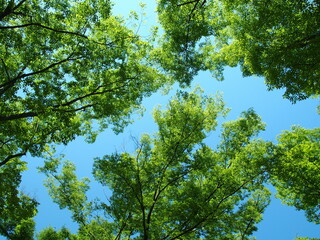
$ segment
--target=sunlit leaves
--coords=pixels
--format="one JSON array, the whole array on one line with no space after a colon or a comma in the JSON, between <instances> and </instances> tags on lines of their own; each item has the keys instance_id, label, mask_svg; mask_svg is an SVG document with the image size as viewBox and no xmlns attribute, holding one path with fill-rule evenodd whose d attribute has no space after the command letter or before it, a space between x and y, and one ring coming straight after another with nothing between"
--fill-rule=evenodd
<instances>
[{"instance_id":1,"label":"sunlit leaves","mask_svg":"<svg viewBox=\"0 0 320 240\"><path fill-rule=\"evenodd\" d=\"M41 169L48 177L45 183L49 190L49 194L59 206L61 208L67 208L73 212L73 218L75 222L82 223L87 220L87 209L91 205L87 201L86 193L89 189L88 182L89 180L86 178L82 180L77 180L77 176L75 174L75 166L70 162L65 162L59 175L57 166L52 168L47 164Z\"/></svg>"},{"instance_id":2,"label":"sunlit leaves","mask_svg":"<svg viewBox=\"0 0 320 240\"><path fill-rule=\"evenodd\" d=\"M74 217L80 225L78 237L91 237L93 231L100 236L106 236L118 239L126 238L159 239L165 238L202 239L248 239L257 229L256 224L262 220L262 215L270 200L270 191L264 186L270 180L277 188L280 198L288 204L304 210L311 221L317 222L318 200L317 194L318 172L317 165L319 142L318 129L308 130L297 127L280 135L277 145L271 142L266 142L261 139L255 139L259 132L265 130L265 125L253 109L243 112L237 120L222 123L219 145L214 149L204 143L207 135L217 127L217 116L225 115L227 111L220 96L205 96L200 88L189 93L180 91L171 100L165 109L159 107L154 110L154 118L158 126L158 131L153 135L144 134L137 144L136 153L117 153L95 159L93 174L96 180L113 192L107 202L87 203L86 196L87 184L76 179L74 166L68 162L57 175L58 161L47 161L42 171L56 177L49 179L47 186L55 202L71 210L74 216L84 216L82 223ZM66 197L79 204L75 206L70 200L65 201ZM94 211L97 217L92 218Z\"/></svg>"},{"instance_id":3,"label":"sunlit leaves","mask_svg":"<svg viewBox=\"0 0 320 240\"><path fill-rule=\"evenodd\" d=\"M273 184L277 187L279 197L287 204L295 207L300 210L305 210L308 220L316 223L320 223L319 216L319 188L320 176L319 172L320 162L320 128L310 129L306 129L296 126L290 131L284 131L278 138L279 143L276 150L275 159L269 170L273 180Z\"/></svg>"},{"instance_id":4,"label":"sunlit leaves","mask_svg":"<svg viewBox=\"0 0 320 240\"><path fill-rule=\"evenodd\" d=\"M63 228L59 231L55 231L55 229L51 227L48 227L40 232L37 236L37 239L42 240L64 240L66 239L75 240L79 238L75 235L70 233L69 229Z\"/></svg>"},{"instance_id":5,"label":"sunlit leaves","mask_svg":"<svg viewBox=\"0 0 320 240\"><path fill-rule=\"evenodd\" d=\"M255 230L254 223L261 221L261 215L268 203L269 192L263 186L263 173L255 162L265 155L265 150L269 147L262 141L250 142L252 137L265 127L259 117L251 110L242 114L242 118L224 126L222 136L229 135L228 140L236 143L227 150L224 146L228 143L223 139L218 150L212 150L203 143L207 133L211 132L217 125L216 118L220 115L225 113L224 105L220 97L210 97L204 96L202 90L198 89L190 93L180 92L171 100L166 109L157 108L154 113L155 120L159 127L159 131L151 138L148 134L142 137L136 153L132 156L126 153L120 154L108 155L100 159L96 159L94 171L97 180L111 189L112 193L110 204L105 210L118 223L119 235L130 238L130 234L157 239L166 238L173 239L182 237L186 239L194 239L198 237L205 237L209 239L217 239L225 235L231 238L242 236L244 240ZM225 156L227 151L233 151L234 155L226 160ZM247 198L252 194L252 200ZM235 133L230 136L229 132Z\"/></svg>"},{"instance_id":6,"label":"sunlit leaves","mask_svg":"<svg viewBox=\"0 0 320 240\"><path fill-rule=\"evenodd\" d=\"M14 160L4 166L0 168L0 174L1 178L0 185L0 216L1 214L0 223L0 234L10 239L33 239L34 229L34 224L33 217L36 215L38 202L34 199L21 192L18 188L21 181L21 172L26 169L25 163L18 160Z\"/></svg>"},{"instance_id":7,"label":"sunlit leaves","mask_svg":"<svg viewBox=\"0 0 320 240\"><path fill-rule=\"evenodd\" d=\"M0 80L0 120L3 129L0 133L6 139L0 151L1 155L10 157L18 153L22 155L29 152L34 156L42 154L44 143L68 143L77 136L86 136L91 143L95 140L96 132L93 128L93 124L100 126L99 130L105 129L111 124L116 132L121 131L125 125L130 122L130 115L139 109L143 97L147 96L169 82L159 69L154 68L153 61L150 56L150 52L153 48L153 41L147 41L125 26L125 21L110 15L111 3L107 0L87 0L85 1L23 1L15 6L19 14L11 12L1 19L0 36L2 45L0 53L0 68L4 74ZM11 149L9 153L4 153L6 149Z\"/></svg>"},{"instance_id":8,"label":"sunlit leaves","mask_svg":"<svg viewBox=\"0 0 320 240\"><path fill-rule=\"evenodd\" d=\"M319 45L319 4L314 1L289 1L285 0L269 1L239 1L217 0L174 1L164 0L159 2L158 9L159 19L165 31L163 42L164 59L169 58L180 64L178 68L169 62L160 60L162 65L174 72L176 78L183 82L189 83L193 76L200 70L210 70L217 79L223 79L223 71L225 66L240 66L244 76L256 75L265 77L268 89L281 88L287 89L284 96L293 102L315 95L319 93L319 56L317 52Z\"/></svg>"}]
</instances>

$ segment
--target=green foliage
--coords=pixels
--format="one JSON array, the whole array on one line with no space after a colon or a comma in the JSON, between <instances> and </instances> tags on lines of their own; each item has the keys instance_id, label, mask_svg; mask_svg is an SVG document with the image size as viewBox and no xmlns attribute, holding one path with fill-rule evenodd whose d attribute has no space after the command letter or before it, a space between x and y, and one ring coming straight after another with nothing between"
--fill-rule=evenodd
<instances>
[{"instance_id":1,"label":"green foliage","mask_svg":"<svg viewBox=\"0 0 320 240\"><path fill-rule=\"evenodd\" d=\"M0 166L16 157L20 157L28 152L35 156L41 155L46 143L68 143L77 136L86 136L88 141L94 141L97 132L92 128L93 123L98 123L101 131L111 123L117 133L130 121L129 116L140 107L141 99L155 91L168 80L160 71L154 68L149 53L153 47L151 41L146 41L125 26L125 22L121 19L110 15L111 4L109 0L61 1L52 1L33 0L20 2L8 1L2 1L0 5L0 38L1 42L0 51L0 71L3 73L0 78L0 136L1 140L0 153Z\"/></svg>"},{"instance_id":2,"label":"green foliage","mask_svg":"<svg viewBox=\"0 0 320 240\"><path fill-rule=\"evenodd\" d=\"M72 212L72 220L80 225L78 235L70 234L67 229L64 228L57 232L54 229L50 228L45 229L39 233L38 238L41 239L79 239L83 240L88 239L110 239L109 223L98 217L93 217L95 210L93 202L89 202L86 194L89 189L89 178L84 178L78 181L75 171L76 169L74 164L68 161L64 162L60 169L61 157L57 158L53 156L53 152L47 155L47 159L43 167L38 169L47 176L45 184L49 191L49 194L55 203L57 203L61 209L66 208Z\"/></svg>"},{"instance_id":3,"label":"green foliage","mask_svg":"<svg viewBox=\"0 0 320 240\"><path fill-rule=\"evenodd\" d=\"M223 70L225 66L233 66L240 65L244 76L256 75L265 77L266 83L269 89L280 88L286 88L284 96L293 102L318 94L320 90L319 79L320 60L318 50L320 45L319 18L320 20L319 1L297 0L253 1L207 0L160 0L158 6L159 20L165 31L163 41L162 58L159 54L161 64L172 71L176 78L183 82L189 83L193 76L200 70L210 70L216 78L223 79Z\"/></svg>"},{"instance_id":4,"label":"green foliage","mask_svg":"<svg viewBox=\"0 0 320 240\"><path fill-rule=\"evenodd\" d=\"M32 156L43 156L51 144L66 144L78 136L85 136L88 142L93 142L98 132L111 125L116 133L129 123L131 114L138 111L143 97L148 96L169 81L160 70L155 69L149 54L154 45L152 41L144 40L132 30L126 27L123 19L111 15L112 4L109 0L57 1L30 0L25 1L1 0L0 5L0 81L0 170L1 177L0 196L1 234L7 236L24 235L24 240L31 236L31 219L35 214L36 201L17 192L24 165L19 162L20 158L28 153ZM77 190L82 191L86 186L79 183ZM66 178L71 180L75 177L66 172ZM78 194L71 197L78 200L82 196ZM75 203L73 210L80 211ZM76 214L73 218L83 218Z\"/></svg>"},{"instance_id":5,"label":"green foliage","mask_svg":"<svg viewBox=\"0 0 320 240\"><path fill-rule=\"evenodd\" d=\"M73 218L80 225L77 237L81 239L180 239L249 239L256 229L256 224L262 220L262 214L269 203L270 191L263 186L271 179L271 183L277 188L279 197L287 204L306 211L309 220L318 223L319 189L319 172L318 166L320 147L319 142L319 129L308 130L300 127L293 127L292 131L285 131L279 136L277 145L256 138L260 131L265 130L265 125L257 114L251 109L242 113L239 119L223 123L219 143L214 150L205 144L206 136L216 129L218 116L227 114L221 97L204 96L202 89L198 88L190 93L179 91L164 110L160 106L154 110L154 118L159 130L153 135L144 134L138 143L135 154L117 153L95 159L94 170L95 179L112 191L111 197L106 202L94 201L89 203L86 194L88 187L86 180L77 181L74 164L66 162L60 171L58 159L52 158L41 170L49 177L46 184L53 199L61 207L71 210Z\"/></svg>"},{"instance_id":6,"label":"green foliage","mask_svg":"<svg viewBox=\"0 0 320 240\"><path fill-rule=\"evenodd\" d=\"M62 229L57 232L54 228L50 227L48 227L40 232L37 236L37 239L40 240L75 240L80 239L75 235L70 233L69 230L63 227Z\"/></svg>"},{"instance_id":7,"label":"green foliage","mask_svg":"<svg viewBox=\"0 0 320 240\"><path fill-rule=\"evenodd\" d=\"M36 206L37 208L38 203L33 199L19 191L18 187L21 181L21 173L25 168L25 163L17 160L11 162L0 168L0 174L1 178L0 185L0 230L0 234L10 239L18 240L27 239L33 239L34 229L35 222L31 219L36 215L37 211Z\"/></svg>"},{"instance_id":8,"label":"green foliage","mask_svg":"<svg viewBox=\"0 0 320 240\"><path fill-rule=\"evenodd\" d=\"M227 114L221 97L204 96L200 87L190 93L180 91L164 110L159 107L153 112L159 131L153 135L144 134L138 143L136 153L116 153L95 160L94 175L97 181L112 190L110 202L88 201L89 179L77 179L75 164L67 161L61 166L61 159L54 156L50 149L55 144L66 144L78 136L85 136L88 142L93 142L98 132L112 125L116 134L130 122L130 116L141 108L141 101L164 85L172 83L173 78L186 86L200 70L211 70L217 79L223 79L223 67L240 65L245 76L253 75L264 76L269 89L286 87L285 96L293 102L319 94L319 1L289 1L285 0L267 1L159 0L158 5L159 19L165 31L160 47L154 48L155 35L146 41L126 26L122 18L111 16L112 3L108 0L56 1L30 0L0 0L0 122L0 234L9 239L34 239L34 219L38 202L17 189L26 166L19 158L27 154L48 159L40 170L47 176L46 186L54 202L72 212L72 220L79 224L77 235L64 228L59 230L49 227L37 234L37 239L168 239L249 239L269 202L270 192L263 186L269 178L278 190L279 197L287 204L305 211L309 220L319 224L319 182L320 130L296 127L281 134L277 145L255 138L266 126L252 109L242 113L239 119L222 124L221 142L214 150L205 143L206 136L217 128L217 117ZM132 17L138 21L138 15L132 12Z\"/></svg>"},{"instance_id":9,"label":"green foliage","mask_svg":"<svg viewBox=\"0 0 320 240\"><path fill-rule=\"evenodd\" d=\"M269 191L263 186L266 176L264 170L259 168L259 162L266 158L271 149L271 144L252 138L265 128L259 116L252 110L243 113L240 119L223 124L220 143L215 151L204 143L205 137L217 127L217 116L227 114L221 97L206 97L199 88L190 93L180 92L170 102L165 111L158 108L154 111L154 118L160 129L153 137L147 134L143 135L134 154L118 153L95 159L94 174L96 180L113 192L108 202L88 203L85 194L87 187L84 181L75 180L74 166L68 162L63 166L60 174L58 174L58 161L54 160L52 165L48 163L41 169L49 178L46 185L52 198L62 208L67 208L72 211L73 219L80 224L78 235L81 239L193 239L247 239L256 229L256 225L262 218L262 214L269 202ZM73 216L85 216L79 218Z\"/></svg>"},{"instance_id":10,"label":"green foliage","mask_svg":"<svg viewBox=\"0 0 320 240\"><path fill-rule=\"evenodd\" d=\"M59 161L53 158L50 162L54 162L54 165L49 167L48 161L43 168L40 168L41 171L50 177L46 180L45 185L49 190L49 194L60 207L61 208L68 208L73 214L72 216L73 220L79 223L85 222L88 214L85 210L91 206L87 202L86 192L89 188L88 184L89 180L85 177L82 181L77 180L77 176L75 174L75 164L66 161L63 165L60 176L58 173L58 167Z\"/></svg>"},{"instance_id":11,"label":"green foliage","mask_svg":"<svg viewBox=\"0 0 320 240\"><path fill-rule=\"evenodd\" d=\"M274 159L269 167L270 174L272 178L273 185L277 188L279 198L283 200L287 205L294 206L299 210L304 210L309 221L319 224L320 202L320 175L319 171L320 163L320 128L310 129L306 129L296 126L290 131L284 131L278 138L279 143L277 146Z\"/></svg>"}]
</instances>

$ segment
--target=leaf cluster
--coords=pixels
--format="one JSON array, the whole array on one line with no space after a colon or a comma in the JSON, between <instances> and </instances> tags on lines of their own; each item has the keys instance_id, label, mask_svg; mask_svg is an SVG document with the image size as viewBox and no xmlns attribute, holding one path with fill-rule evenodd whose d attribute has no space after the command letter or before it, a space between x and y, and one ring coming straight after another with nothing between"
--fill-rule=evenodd
<instances>
[{"instance_id":1,"label":"leaf cluster","mask_svg":"<svg viewBox=\"0 0 320 240\"><path fill-rule=\"evenodd\" d=\"M123 153L117 153L96 159L94 166L94 175L97 181L111 190L112 194L108 201L104 203L88 203L83 195L87 190L87 186L83 181L79 181L74 178L74 166L68 163L64 165L60 174L53 173L49 164L41 170L50 178L47 186L54 200L62 208L68 208L76 217L80 211L84 216L83 221L73 217L80 225L79 236L100 239L99 234L106 234L115 239L219 239L223 237L227 239L247 239L256 229L256 225L262 218L262 214L269 202L270 192L263 186L267 176L264 171L260 169L261 158L267 159L266 153L272 147L269 143L251 139L265 128L259 116L252 110L245 112L239 119L224 125L222 130L221 141L217 149L212 149L204 143L206 134L214 130L217 125L217 117L225 114L224 104L219 96L215 97L205 97L199 88L190 93L180 92L171 101L165 110L155 109L154 117L160 129L153 137L146 134L142 136L135 154ZM104 226L104 230L96 232L93 228L93 222L98 224L94 226ZM95 210L99 212L98 217L94 217ZM84 208L75 208L74 201L79 206ZM96 209L89 207L96 205Z\"/></svg>"},{"instance_id":2,"label":"leaf cluster","mask_svg":"<svg viewBox=\"0 0 320 240\"><path fill-rule=\"evenodd\" d=\"M164 67L172 71L177 79L188 84L194 75L200 70L210 70L218 80L222 80L224 67L229 66L233 67L240 66L244 76L263 76L269 89L285 88L284 97L294 102L319 94L319 56L317 52L320 43L319 22L319 5L318 1L299 0L289 1L285 0L267 1L240 1L218 0L180 0L160 0L157 9L160 21L165 31L162 44L165 52L164 57L160 60ZM175 59L172 62L179 62L179 67L174 66L167 62L167 58Z\"/></svg>"}]
</instances>

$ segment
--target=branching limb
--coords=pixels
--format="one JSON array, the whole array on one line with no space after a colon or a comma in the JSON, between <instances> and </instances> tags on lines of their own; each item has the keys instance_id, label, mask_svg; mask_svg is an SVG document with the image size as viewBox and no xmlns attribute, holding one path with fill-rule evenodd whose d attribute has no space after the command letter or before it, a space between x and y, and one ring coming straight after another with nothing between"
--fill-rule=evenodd
<instances>
[{"instance_id":1,"label":"branching limb","mask_svg":"<svg viewBox=\"0 0 320 240\"><path fill-rule=\"evenodd\" d=\"M27 152L23 152L15 154L14 154L7 156L4 160L0 162L0 167L1 167L7 163L12 159L19 157L21 157L27 154L25 153Z\"/></svg>"},{"instance_id":2,"label":"branching limb","mask_svg":"<svg viewBox=\"0 0 320 240\"><path fill-rule=\"evenodd\" d=\"M177 4L178 7L190 4L195 3L197 3L201 0L192 0L194 1L184 2L186 3Z\"/></svg>"},{"instance_id":3,"label":"branching limb","mask_svg":"<svg viewBox=\"0 0 320 240\"><path fill-rule=\"evenodd\" d=\"M14 4L14 0L10 0L10 1L5 9L1 14L0 12L0 21L4 20L2 19L9 15L13 13L14 13L14 11L18 9L25 1L26 3L26 0L21 0L15 7Z\"/></svg>"},{"instance_id":4,"label":"branching limb","mask_svg":"<svg viewBox=\"0 0 320 240\"><path fill-rule=\"evenodd\" d=\"M11 29L22 28L26 27L35 26L43 28L57 33L73 35L79 37L89 40L97 44L107 46L112 46L114 42L104 43L100 42L90 39L89 38L87 35L77 32L73 32L65 30L56 29L39 23L28 23L26 24L10 26L0 26L0 29Z\"/></svg>"},{"instance_id":5,"label":"branching limb","mask_svg":"<svg viewBox=\"0 0 320 240\"><path fill-rule=\"evenodd\" d=\"M9 89L14 86L15 83L19 80L23 78L29 77L34 75L43 73L57 66L69 61L74 61L82 58L80 57L76 58L72 58L70 57L74 54L72 52L68 57L57 62L51 64L44 68L37 71L32 72L25 74L23 72L27 67L22 68L21 70L16 77L0 85L0 95L1 95L7 91Z\"/></svg>"}]
</instances>

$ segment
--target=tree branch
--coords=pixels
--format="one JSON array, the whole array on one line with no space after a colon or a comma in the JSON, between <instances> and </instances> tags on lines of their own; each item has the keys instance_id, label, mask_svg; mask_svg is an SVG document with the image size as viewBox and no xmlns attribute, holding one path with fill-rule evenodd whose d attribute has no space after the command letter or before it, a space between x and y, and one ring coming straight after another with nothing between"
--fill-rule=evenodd
<instances>
[{"instance_id":1,"label":"tree branch","mask_svg":"<svg viewBox=\"0 0 320 240\"><path fill-rule=\"evenodd\" d=\"M0 85L0 95L7 91L10 88L19 80L23 78L43 73L50 69L55 67L63 63L68 61L72 61L77 60L82 58L80 57L76 58L72 58L70 57L74 54L72 52L68 57L57 62L53 63L42 69L37 71L25 74L23 74L23 71L28 67L23 67L16 77Z\"/></svg>"},{"instance_id":2,"label":"tree branch","mask_svg":"<svg viewBox=\"0 0 320 240\"><path fill-rule=\"evenodd\" d=\"M0 122L5 121L15 120L23 118L33 117L38 116L38 113L34 112L24 112L26 113L15 114L7 116L0 116Z\"/></svg>"},{"instance_id":3,"label":"tree branch","mask_svg":"<svg viewBox=\"0 0 320 240\"><path fill-rule=\"evenodd\" d=\"M82 106L78 108L66 110L61 109L61 107L64 107L72 105L74 103L91 96L104 94L108 92L111 92L115 90L120 89L126 86L126 84L125 84L118 87L104 90L105 91L96 92L98 89L102 87L102 86L97 87L93 92L84 95L59 105L50 106L46 106L47 108L50 107L54 107L53 111L54 111L75 112L87 109L87 108L95 106L93 105L95 104L90 104ZM0 114L0 122L6 121L15 120L23 118L34 117L39 115L43 113L45 110L37 112L34 111L17 114L15 114L7 116L1 116Z\"/></svg>"},{"instance_id":4,"label":"tree branch","mask_svg":"<svg viewBox=\"0 0 320 240\"><path fill-rule=\"evenodd\" d=\"M89 38L87 35L82 34L78 32L74 32L70 31L57 29L38 23L29 23L25 24L12 26L0 26L0 29L11 29L28 27L33 26L37 26L51 31L63 34L67 34L77 36L88 40L100 45L109 46L113 46L111 45L115 42L104 43L100 42L90 39Z\"/></svg>"},{"instance_id":5,"label":"tree branch","mask_svg":"<svg viewBox=\"0 0 320 240\"><path fill-rule=\"evenodd\" d=\"M14 0L10 0L10 1L5 9L1 14L0 12L0 21L4 20L2 19L4 18L12 13L14 13L14 11L20 7L25 1L26 3L26 0L21 0L15 7L14 4Z\"/></svg>"},{"instance_id":6,"label":"tree branch","mask_svg":"<svg viewBox=\"0 0 320 240\"><path fill-rule=\"evenodd\" d=\"M11 160L11 159L24 156L25 154L26 156L26 152L21 152L23 153L19 153L7 156L4 160L0 162L0 167L1 167Z\"/></svg>"},{"instance_id":7,"label":"tree branch","mask_svg":"<svg viewBox=\"0 0 320 240\"><path fill-rule=\"evenodd\" d=\"M178 7L190 4L197 2L197 3L201 0L192 0L194 1L184 2L186 3L177 4Z\"/></svg>"},{"instance_id":8,"label":"tree branch","mask_svg":"<svg viewBox=\"0 0 320 240\"><path fill-rule=\"evenodd\" d=\"M226 200L231 197L240 190L249 182L253 180L256 176L255 177L248 179L250 180L245 181L239 186L234 190L232 191L220 200L214 210L210 212L193 225L188 228L187 228L177 235L172 238L169 239L171 240L178 239L182 236L193 231L209 218L212 215L216 213L222 203ZM168 238L170 236L166 236L164 239Z\"/></svg>"},{"instance_id":9,"label":"tree branch","mask_svg":"<svg viewBox=\"0 0 320 240\"><path fill-rule=\"evenodd\" d=\"M136 158L137 166L136 176L136 180L138 184L139 190L138 188L141 201L138 203L140 203L140 207L142 214L143 235L143 239L146 240L148 240L148 225L146 219L146 215L145 208L146 210L144 203L144 198L142 188L143 188L140 176L139 155L140 156L142 150L140 146L140 148Z\"/></svg>"},{"instance_id":10,"label":"tree branch","mask_svg":"<svg viewBox=\"0 0 320 240\"><path fill-rule=\"evenodd\" d=\"M26 74L21 74L23 75L16 77L20 79L23 78L27 77L41 73L43 73L48 70L52 68L65 62L79 60L77 59L81 59L81 57L76 58L72 58L70 57L74 54L72 53L70 56L64 59L57 62L53 63L46 67L40 70Z\"/></svg>"},{"instance_id":11,"label":"tree branch","mask_svg":"<svg viewBox=\"0 0 320 240\"><path fill-rule=\"evenodd\" d=\"M114 240L120 240L121 239L121 235L123 231L127 225L127 222L130 217L131 217L131 213L130 212L125 221L120 228L117 235Z\"/></svg>"},{"instance_id":12,"label":"tree branch","mask_svg":"<svg viewBox=\"0 0 320 240\"><path fill-rule=\"evenodd\" d=\"M32 26L36 26L49 30L59 33L74 35L87 39L88 39L88 36L85 35L80 33L74 32L63 30L55 29L48 26L43 25L39 23L29 23L25 24L12 26L0 26L0 29L9 29L22 28Z\"/></svg>"},{"instance_id":13,"label":"tree branch","mask_svg":"<svg viewBox=\"0 0 320 240\"><path fill-rule=\"evenodd\" d=\"M285 47L285 49L298 48L303 48L311 44L310 43L310 42L315 39L320 37L320 31L317 32L301 39L299 39L297 40Z\"/></svg>"},{"instance_id":14,"label":"tree branch","mask_svg":"<svg viewBox=\"0 0 320 240\"><path fill-rule=\"evenodd\" d=\"M26 0L22 0L14 7L13 7L12 11L14 11L20 7L25 1L26 3Z\"/></svg>"},{"instance_id":15,"label":"tree branch","mask_svg":"<svg viewBox=\"0 0 320 240\"><path fill-rule=\"evenodd\" d=\"M223 183L220 182L222 181L218 181L217 187L211 192L205 200L207 202L208 202L212 199L213 195L217 192L218 189L222 187Z\"/></svg>"}]
</instances>

